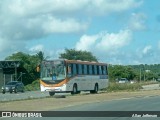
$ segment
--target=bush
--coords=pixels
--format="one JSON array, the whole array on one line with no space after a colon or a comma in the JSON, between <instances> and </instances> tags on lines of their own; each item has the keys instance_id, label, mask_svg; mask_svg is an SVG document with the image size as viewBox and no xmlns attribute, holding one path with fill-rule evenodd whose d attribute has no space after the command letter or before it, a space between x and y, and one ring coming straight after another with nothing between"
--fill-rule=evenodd
<instances>
[{"instance_id":1,"label":"bush","mask_svg":"<svg viewBox=\"0 0 160 120\"><path fill-rule=\"evenodd\" d=\"M142 88L142 85L138 83L131 84L129 83L123 83L125 84L121 83L110 82L108 88L105 89L110 92L111 91L134 91L138 90Z\"/></svg>"},{"instance_id":2,"label":"bush","mask_svg":"<svg viewBox=\"0 0 160 120\"><path fill-rule=\"evenodd\" d=\"M39 79L32 82L32 83L25 86L25 90L28 91L33 91L40 90L40 83Z\"/></svg>"}]
</instances>

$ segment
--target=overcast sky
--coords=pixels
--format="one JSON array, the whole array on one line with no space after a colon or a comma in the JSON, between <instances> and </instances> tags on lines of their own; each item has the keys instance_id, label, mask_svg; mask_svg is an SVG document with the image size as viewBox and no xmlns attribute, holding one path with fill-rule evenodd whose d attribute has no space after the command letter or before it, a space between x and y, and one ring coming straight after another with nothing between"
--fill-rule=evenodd
<instances>
[{"instance_id":1,"label":"overcast sky","mask_svg":"<svg viewBox=\"0 0 160 120\"><path fill-rule=\"evenodd\" d=\"M45 55L50 57L50 59L54 59L59 57L59 53L64 52L65 48L71 49L75 48L77 50L86 50L91 52L102 62L113 64L155 64L160 63L160 0L0 0L0 60L4 60L4 58L12 54L20 51L31 54L34 54L39 51L44 51Z\"/></svg>"}]
</instances>

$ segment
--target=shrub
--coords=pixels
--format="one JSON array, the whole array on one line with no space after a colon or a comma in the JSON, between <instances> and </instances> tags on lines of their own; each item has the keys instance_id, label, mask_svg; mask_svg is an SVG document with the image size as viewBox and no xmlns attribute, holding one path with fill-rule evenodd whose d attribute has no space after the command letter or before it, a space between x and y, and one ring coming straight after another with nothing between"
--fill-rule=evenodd
<instances>
[{"instance_id":1,"label":"shrub","mask_svg":"<svg viewBox=\"0 0 160 120\"><path fill-rule=\"evenodd\" d=\"M121 83L110 82L108 88L105 89L110 92L111 91L133 91L141 89L142 87L141 88L142 85L138 83L131 84L129 83L123 83L125 84Z\"/></svg>"},{"instance_id":2,"label":"shrub","mask_svg":"<svg viewBox=\"0 0 160 120\"><path fill-rule=\"evenodd\" d=\"M27 91L31 91L40 90L40 84L39 79L32 82L32 83L25 86L25 90Z\"/></svg>"}]
</instances>

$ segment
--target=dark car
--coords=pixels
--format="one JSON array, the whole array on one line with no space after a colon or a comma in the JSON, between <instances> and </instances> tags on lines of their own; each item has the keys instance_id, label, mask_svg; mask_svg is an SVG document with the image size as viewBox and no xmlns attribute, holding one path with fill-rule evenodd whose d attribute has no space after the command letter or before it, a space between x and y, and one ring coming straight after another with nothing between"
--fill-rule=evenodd
<instances>
[{"instance_id":1,"label":"dark car","mask_svg":"<svg viewBox=\"0 0 160 120\"><path fill-rule=\"evenodd\" d=\"M22 82L18 81L10 81L12 82L8 82L6 85L2 87L2 93L5 94L6 92L10 92L10 93L14 92L15 93L20 92L24 92L24 84Z\"/></svg>"}]
</instances>

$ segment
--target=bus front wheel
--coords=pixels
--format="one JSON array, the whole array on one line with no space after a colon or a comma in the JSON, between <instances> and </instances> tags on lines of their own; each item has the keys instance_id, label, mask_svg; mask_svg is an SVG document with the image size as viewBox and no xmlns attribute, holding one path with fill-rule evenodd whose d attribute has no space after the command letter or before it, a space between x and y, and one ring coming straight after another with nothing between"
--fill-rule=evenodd
<instances>
[{"instance_id":1,"label":"bus front wheel","mask_svg":"<svg viewBox=\"0 0 160 120\"><path fill-rule=\"evenodd\" d=\"M55 92L49 92L50 97L51 96L54 96L55 94Z\"/></svg>"}]
</instances>

